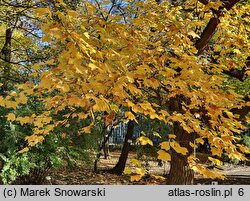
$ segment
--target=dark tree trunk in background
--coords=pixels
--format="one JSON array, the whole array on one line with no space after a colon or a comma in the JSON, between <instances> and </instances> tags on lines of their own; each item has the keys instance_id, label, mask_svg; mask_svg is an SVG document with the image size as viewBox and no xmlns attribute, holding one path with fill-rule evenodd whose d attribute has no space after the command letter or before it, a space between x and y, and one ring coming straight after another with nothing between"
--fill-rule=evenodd
<instances>
[{"instance_id":1,"label":"dark tree trunk in background","mask_svg":"<svg viewBox=\"0 0 250 201\"><path fill-rule=\"evenodd\" d=\"M125 168L130 148L130 142L132 138L134 130L134 121L129 121L128 124L127 132L125 138L123 146L120 157L119 158L118 162L114 168L110 170L110 172L116 174L121 175L123 172Z\"/></svg>"},{"instance_id":2,"label":"dark tree trunk in background","mask_svg":"<svg viewBox=\"0 0 250 201\"><path fill-rule=\"evenodd\" d=\"M104 155L104 158L107 159L108 159L109 155L109 139L112 133L113 129L113 126L110 131L108 131L106 126L104 126L102 130L102 140L99 145L98 150L98 152L96 158L94 162L94 172L97 173L98 173L98 163L102 154ZM102 152L103 150L103 153Z\"/></svg>"},{"instance_id":3,"label":"dark tree trunk in background","mask_svg":"<svg viewBox=\"0 0 250 201\"><path fill-rule=\"evenodd\" d=\"M1 95L5 95L7 89L8 81L9 77L10 77L11 59L11 46L12 34L13 32L11 28L7 28L5 34L5 43L1 51L1 55L0 55L2 60L4 60L3 72L3 76L1 80L2 84L0 93Z\"/></svg>"},{"instance_id":4,"label":"dark tree trunk in background","mask_svg":"<svg viewBox=\"0 0 250 201\"><path fill-rule=\"evenodd\" d=\"M250 106L246 105L248 106L244 106L240 108L235 108L231 109L231 112L235 113L233 114L238 114L239 116L239 120L244 121L245 121L247 116L250 112ZM242 99L246 102L250 102L250 94L248 94Z\"/></svg>"},{"instance_id":5,"label":"dark tree trunk in background","mask_svg":"<svg viewBox=\"0 0 250 201\"><path fill-rule=\"evenodd\" d=\"M104 146L103 149L104 155L104 159L109 159L110 158L109 143L109 137L107 134L104 139L105 142L103 146Z\"/></svg>"}]
</instances>

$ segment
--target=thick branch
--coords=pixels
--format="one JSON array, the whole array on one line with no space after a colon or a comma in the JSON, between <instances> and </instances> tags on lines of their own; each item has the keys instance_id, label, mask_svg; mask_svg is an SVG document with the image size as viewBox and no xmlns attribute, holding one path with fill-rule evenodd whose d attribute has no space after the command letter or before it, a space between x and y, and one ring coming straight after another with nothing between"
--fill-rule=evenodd
<instances>
[{"instance_id":1,"label":"thick branch","mask_svg":"<svg viewBox=\"0 0 250 201\"><path fill-rule=\"evenodd\" d=\"M200 0L198 1L205 5L209 3L208 2L207 0Z\"/></svg>"},{"instance_id":2,"label":"thick branch","mask_svg":"<svg viewBox=\"0 0 250 201\"><path fill-rule=\"evenodd\" d=\"M248 76L246 72L246 70L247 72L246 67L241 68L243 69L238 69L234 68L229 70L223 70L223 73L235 78L236 78L241 81L247 80L246 79Z\"/></svg>"},{"instance_id":3,"label":"thick branch","mask_svg":"<svg viewBox=\"0 0 250 201\"><path fill-rule=\"evenodd\" d=\"M202 33L200 39L195 43L195 47L196 47L198 51L198 55L202 54L209 42L215 33L217 27L220 21L219 20L219 16L223 15L222 14L222 10L225 8L228 10L230 10L234 5L240 1L241 0L224 0L223 3L224 3L222 7L217 10L213 10L213 11L216 16L210 19L210 20L206 27ZM205 4L209 3L205 0L198 0L202 3Z\"/></svg>"},{"instance_id":4,"label":"thick branch","mask_svg":"<svg viewBox=\"0 0 250 201\"><path fill-rule=\"evenodd\" d=\"M223 8L227 8L225 9L230 10L234 5L240 1L241 0L222 0L222 1L224 4ZM205 5L206 5L210 2L207 0L200 0L198 1Z\"/></svg>"},{"instance_id":5,"label":"thick branch","mask_svg":"<svg viewBox=\"0 0 250 201\"><path fill-rule=\"evenodd\" d=\"M220 22L218 18L214 17L213 18L212 17L206 27L202 33L200 38L195 44L195 46L198 51L198 55L199 55L203 52L206 47L208 43L211 39L215 33L216 31L216 29L219 23Z\"/></svg>"},{"instance_id":6,"label":"thick branch","mask_svg":"<svg viewBox=\"0 0 250 201\"><path fill-rule=\"evenodd\" d=\"M217 10L213 10L213 12L215 15L215 17L212 17L206 27L203 31L201 35L199 40L196 41L195 46L198 51L198 55L202 54L203 52L206 48L209 42L212 38L213 37L220 22L219 17L220 16L222 15L222 11L224 8L228 10L230 10L234 5L240 1L241 0L223 0L223 6ZM246 72L249 65L249 58L248 58L246 63L246 67L244 67L241 69L236 69L224 70L223 73L224 73L240 80L241 81L243 81L248 77ZM208 4L208 1L206 0L198 0L205 5Z\"/></svg>"},{"instance_id":7,"label":"thick branch","mask_svg":"<svg viewBox=\"0 0 250 201\"><path fill-rule=\"evenodd\" d=\"M233 114L237 114L239 115L239 119L242 120L244 120L246 116L250 113L250 106L245 106L241 108L235 108L231 109L231 112L235 113ZM250 99L249 95L246 95L243 100L246 102L249 102L250 100Z\"/></svg>"},{"instance_id":8,"label":"thick branch","mask_svg":"<svg viewBox=\"0 0 250 201\"><path fill-rule=\"evenodd\" d=\"M244 81L248 78L248 71L250 70L249 66L250 68L250 56L246 59L245 64L246 65L241 68L243 69L232 68L228 70L223 70L222 73L223 73L239 80L243 82ZM220 63L212 56L211 55L212 62L216 64Z\"/></svg>"},{"instance_id":9,"label":"thick branch","mask_svg":"<svg viewBox=\"0 0 250 201\"><path fill-rule=\"evenodd\" d=\"M241 0L223 0L224 5L224 9L225 8L228 10L230 10L234 5L240 1Z\"/></svg>"}]
</instances>

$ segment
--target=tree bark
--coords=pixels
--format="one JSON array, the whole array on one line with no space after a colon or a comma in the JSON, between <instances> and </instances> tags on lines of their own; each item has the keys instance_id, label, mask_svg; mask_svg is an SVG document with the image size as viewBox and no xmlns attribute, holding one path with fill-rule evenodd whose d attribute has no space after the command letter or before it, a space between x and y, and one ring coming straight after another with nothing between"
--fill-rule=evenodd
<instances>
[{"instance_id":1,"label":"tree bark","mask_svg":"<svg viewBox=\"0 0 250 201\"><path fill-rule=\"evenodd\" d=\"M176 135L176 139L175 140L183 147L187 148L189 150L188 151L187 155L183 155L178 153L173 150L171 154L170 170L167 181L167 184L174 185L192 185L194 180L194 172L189 168L188 157L193 153L193 149L189 144L189 142L194 140L194 133L188 133L181 127L179 123L175 122L174 125L174 134Z\"/></svg>"},{"instance_id":2,"label":"tree bark","mask_svg":"<svg viewBox=\"0 0 250 201\"><path fill-rule=\"evenodd\" d=\"M235 108L231 109L231 112L235 113L233 114L238 114L239 116L239 118L237 118L241 121L245 121L246 120L246 116L250 113L250 106L246 105L246 106L241 107L243 108ZM250 102L250 94L248 95L247 95L242 99L246 102Z\"/></svg>"},{"instance_id":3,"label":"tree bark","mask_svg":"<svg viewBox=\"0 0 250 201\"><path fill-rule=\"evenodd\" d=\"M113 126L110 131L107 131L107 127L105 126L104 125L102 132L102 141L100 143L98 148L98 152L96 158L94 162L94 172L97 173L98 173L98 163L102 154L102 150L105 158L105 159L109 158L107 157L107 153L109 154L109 150L107 151L106 146L110 147L109 146L108 141L112 133L113 129Z\"/></svg>"},{"instance_id":4,"label":"tree bark","mask_svg":"<svg viewBox=\"0 0 250 201\"><path fill-rule=\"evenodd\" d=\"M1 51L1 57L4 61L3 77L1 81L2 81L1 91L0 93L1 95L5 95L6 91L8 87L7 88L8 83L8 79L10 78L11 58L11 46L12 36L13 30L11 28L7 28L5 34L5 43Z\"/></svg>"},{"instance_id":5,"label":"tree bark","mask_svg":"<svg viewBox=\"0 0 250 201\"><path fill-rule=\"evenodd\" d=\"M107 133L104 137L104 139L105 143L103 145L104 159L109 159L110 155L109 146L109 139L110 135L108 134ZM112 131L111 132L112 134Z\"/></svg>"},{"instance_id":6,"label":"tree bark","mask_svg":"<svg viewBox=\"0 0 250 201\"><path fill-rule=\"evenodd\" d=\"M134 121L131 121L131 119L128 123L127 133L126 134L122 150L121 154L117 163L115 167L109 171L112 173L120 175L122 174L125 168L130 148L130 142L132 138L134 130Z\"/></svg>"},{"instance_id":7,"label":"tree bark","mask_svg":"<svg viewBox=\"0 0 250 201\"><path fill-rule=\"evenodd\" d=\"M223 0L224 4L219 10L213 10L215 17L212 17L206 27L203 31L199 40L195 43L195 47L196 47L198 51L198 55L202 54L211 39L215 33L218 25L220 21L219 22L219 17L223 15L223 8L225 8L228 10L230 10L234 5L240 1L241 0L226 0L228 1L224 1ZM200 0L200 2L206 5L209 2L205 0Z\"/></svg>"},{"instance_id":8,"label":"tree bark","mask_svg":"<svg viewBox=\"0 0 250 201\"><path fill-rule=\"evenodd\" d=\"M173 125L173 132L176 137L175 140L182 147L183 147L187 148L188 152L186 155L178 154L175 150L171 150L171 154L170 169L167 180L167 184L174 185L178 185L193 184L194 177L194 173L193 172L189 167L188 161L188 157L193 153L193 149L189 144L189 142L193 142L195 135L195 133L189 133L183 129L180 123L181 122L174 122ZM184 102L186 104L190 104L190 100L184 96L182 95L178 95L175 97L170 98L167 104L169 105L169 110L171 113L175 112L179 113L183 113L182 103Z\"/></svg>"},{"instance_id":9,"label":"tree bark","mask_svg":"<svg viewBox=\"0 0 250 201\"><path fill-rule=\"evenodd\" d=\"M213 17L213 19L212 17L206 27L202 33L200 38L195 44L195 46L198 51L198 55L202 54L206 47L207 47L208 43L214 35L216 31L216 29L220 21L219 22L219 18L215 17Z\"/></svg>"}]
</instances>

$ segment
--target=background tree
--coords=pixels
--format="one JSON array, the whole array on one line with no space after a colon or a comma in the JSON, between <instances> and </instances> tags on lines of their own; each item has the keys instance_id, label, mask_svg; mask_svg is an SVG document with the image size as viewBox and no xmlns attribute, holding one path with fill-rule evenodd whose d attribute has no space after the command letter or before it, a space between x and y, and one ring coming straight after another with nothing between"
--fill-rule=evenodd
<instances>
[{"instance_id":1,"label":"background tree","mask_svg":"<svg viewBox=\"0 0 250 201\"><path fill-rule=\"evenodd\" d=\"M1 171L0 176L3 183L28 184L41 184L45 182L45 178L52 167L57 168L65 164L65 159L71 167L75 162L75 158L83 160L87 163L90 163L90 159L85 151L88 148L87 143L91 142L93 148L95 144L94 136L90 141L88 137L75 139L73 134L79 128L74 125L74 118L71 122L71 125L66 132L62 127L59 127L45 141L43 145L33 147L28 154L17 153L26 146L25 137L33 132L34 127L30 124L33 120L34 115L39 115L44 109L44 105L35 97L30 94L33 87L32 83L37 83L40 81L39 76L40 72L46 71L54 66L48 63L44 63L44 69L38 69L37 64L50 60L60 52L60 48L47 43L42 40L43 34L40 26L42 20L34 15L34 9L41 7L53 6L51 1L48 5L45 1L0 1L1 7L1 30L0 28L1 54L0 60L1 66L1 91L0 108L1 112L0 123L1 132L0 165ZM53 117L59 119L62 114L58 114ZM39 127L39 120L34 125ZM43 121L46 123L49 119Z\"/></svg>"}]
</instances>

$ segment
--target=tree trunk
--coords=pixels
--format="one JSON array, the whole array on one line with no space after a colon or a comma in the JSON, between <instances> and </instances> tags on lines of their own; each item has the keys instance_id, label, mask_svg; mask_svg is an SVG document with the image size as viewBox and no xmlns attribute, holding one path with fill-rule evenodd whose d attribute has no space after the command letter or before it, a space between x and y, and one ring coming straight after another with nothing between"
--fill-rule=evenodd
<instances>
[{"instance_id":1,"label":"tree trunk","mask_svg":"<svg viewBox=\"0 0 250 201\"><path fill-rule=\"evenodd\" d=\"M102 154L102 150L105 158L106 159L108 158L109 150L108 148L108 152L107 149L107 145L108 147L109 148L109 146L108 141L112 133L113 129L113 126L110 131L107 131L107 127L105 126L103 126L102 131L102 140L99 145L98 148L98 150L96 158L94 162L94 172L97 173L98 173L98 163Z\"/></svg>"},{"instance_id":2,"label":"tree trunk","mask_svg":"<svg viewBox=\"0 0 250 201\"><path fill-rule=\"evenodd\" d=\"M167 184L174 185L192 185L193 183L194 178L194 174L193 172L189 167L187 160L187 156L181 156L175 152L171 155L170 171L168 177Z\"/></svg>"},{"instance_id":3,"label":"tree trunk","mask_svg":"<svg viewBox=\"0 0 250 201\"><path fill-rule=\"evenodd\" d=\"M109 136L107 135L106 134L104 139L105 141L103 149L104 155L104 159L109 159L110 158L109 143Z\"/></svg>"},{"instance_id":4,"label":"tree trunk","mask_svg":"<svg viewBox=\"0 0 250 201\"><path fill-rule=\"evenodd\" d=\"M12 32L13 32L11 28L7 28L5 34L5 43L1 51L1 57L4 61L3 77L1 81L3 85L1 87L1 95L5 95L7 90L8 80L10 76L11 60L11 48Z\"/></svg>"},{"instance_id":5,"label":"tree trunk","mask_svg":"<svg viewBox=\"0 0 250 201\"><path fill-rule=\"evenodd\" d=\"M194 140L194 133L188 133L181 127L179 123L175 122L174 125L174 134L176 135L176 139L175 140L181 145L179 146L185 147L189 150L188 151L187 155L183 155L178 153L173 150L171 154L170 171L168 177L167 183L173 185L192 185L193 183L194 177L194 173L189 167L188 160L188 156L189 156L193 153L193 149L189 144L189 142Z\"/></svg>"},{"instance_id":6,"label":"tree trunk","mask_svg":"<svg viewBox=\"0 0 250 201\"><path fill-rule=\"evenodd\" d=\"M220 23L219 18L215 17L213 17L213 19L212 17L204 30L201 35L200 39L195 43L195 47L196 47L198 51L198 55L202 54L205 49L207 46L209 42L214 35L216 31L218 24Z\"/></svg>"},{"instance_id":7,"label":"tree trunk","mask_svg":"<svg viewBox=\"0 0 250 201\"><path fill-rule=\"evenodd\" d=\"M120 175L122 174L125 168L130 148L130 142L132 138L134 130L134 121L129 121L128 124L127 132L125 138L121 154L119 158L119 160L115 167L109 171L112 173Z\"/></svg>"}]
</instances>

